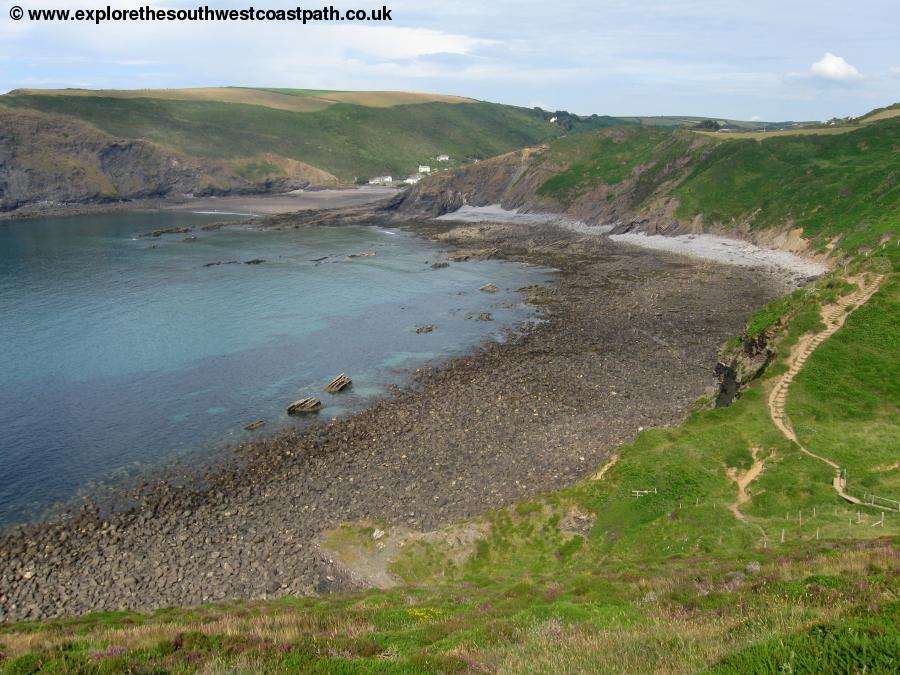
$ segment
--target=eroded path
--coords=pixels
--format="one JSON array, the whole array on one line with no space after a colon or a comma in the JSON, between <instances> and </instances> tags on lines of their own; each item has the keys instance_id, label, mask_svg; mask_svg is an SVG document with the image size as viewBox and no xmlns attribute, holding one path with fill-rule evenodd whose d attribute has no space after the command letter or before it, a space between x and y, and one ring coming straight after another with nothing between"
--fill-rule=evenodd
<instances>
[{"instance_id":1,"label":"eroded path","mask_svg":"<svg viewBox=\"0 0 900 675\"><path fill-rule=\"evenodd\" d=\"M845 491L846 481L841 475L840 466L832 460L814 453L805 448L798 439L785 410L786 399L789 387L806 362L809 357L818 346L841 328L852 311L867 302L878 289L883 279L883 275L871 277L867 281L864 274L847 279L858 286L857 290L822 308L822 320L826 326L822 331L801 337L786 361L789 368L776 382L768 398L768 407L775 426L805 454L832 467L835 471L833 487L842 498L853 504L863 504L863 502Z\"/></svg>"},{"instance_id":2,"label":"eroded path","mask_svg":"<svg viewBox=\"0 0 900 675\"><path fill-rule=\"evenodd\" d=\"M728 506L737 519L743 522L747 522L747 517L741 512L740 507L749 501L750 497L747 491L747 487L761 474L764 468L764 461L759 457L761 452L760 448L753 447L751 451L753 460L753 463L747 471L741 474L734 468L728 468L728 475L737 483L738 489L738 495L737 500Z\"/></svg>"}]
</instances>

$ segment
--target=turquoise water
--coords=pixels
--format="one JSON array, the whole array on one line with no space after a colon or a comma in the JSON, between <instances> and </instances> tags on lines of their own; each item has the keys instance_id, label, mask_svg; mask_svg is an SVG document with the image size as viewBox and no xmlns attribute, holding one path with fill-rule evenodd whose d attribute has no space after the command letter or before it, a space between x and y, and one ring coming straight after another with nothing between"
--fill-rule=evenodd
<instances>
[{"instance_id":1,"label":"turquoise water","mask_svg":"<svg viewBox=\"0 0 900 675\"><path fill-rule=\"evenodd\" d=\"M241 427L257 419L267 420L266 432L298 422L284 413L287 403L305 396L319 396L327 407L319 414L330 418L362 407L418 365L456 355L532 315L515 289L547 279L547 271L519 264L490 261L459 263L436 271L429 266L439 253L437 245L405 233L369 227L320 228L281 232L236 228L204 233L198 227L222 215L145 212L0 223L0 476L0 524L21 521L100 482L114 481L177 460L190 463L216 449L252 436ZM340 371L352 375L355 385L349 394L329 396L321 388ZM137 239L139 233L175 225L194 227L192 242L183 234ZM493 295L477 290L488 281L502 289ZM434 333L415 334L416 326L434 323ZM479 312L492 312L494 322L472 320ZM347 254L367 251L377 255L352 259ZM264 264L246 265L244 261L264 258ZM205 266L216 261L238 263Z\"/></svg>"}]
</instances>

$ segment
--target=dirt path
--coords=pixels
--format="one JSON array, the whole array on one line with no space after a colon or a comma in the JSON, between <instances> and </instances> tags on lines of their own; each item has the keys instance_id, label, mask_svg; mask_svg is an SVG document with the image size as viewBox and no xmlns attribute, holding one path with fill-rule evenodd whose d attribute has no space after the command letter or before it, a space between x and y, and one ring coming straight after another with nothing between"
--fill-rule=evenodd
<instances>
[{"instance_id":1,"label":"dirt path","mask_svg":"<svg viewBox=\"0 0 900 675\"><path fill-rule=\"evenodd\" d=\"M753 461L752 467L742 474L738 473L737 469L733 468L729 468L727 472L729 476L737 483L738 489L738 495L737 500L728 506L737 519L743 522L747 522L747 517L741 512L740 507L749 501L750 497L747 492L747 488L762 472L764 468L764 461L759 458L761 448L753 448L751 450Z\"/></svg>"},{"instance_id":2,"label":"dirt path","mask_svg":"<svg viewBox=\"0 0 900 675\"><path fill-rule=\"evenodd\" d=\"M596 474L592 476L592 480L598 481L603 479L608 470L612 468L618 461L619 457L617 453L610 458L608 462L604 464Z\"/></svg>"},{"instance_id":3,"label":"dirt path","mask_svg":"<svg viewBox=\"0 0 900 675\"><path fill-rule=\"evenodd\" d=\"M858 285L858 289L849 295L841 298L836 302L822 308L822 319L827 328L817 333L801 337L787 360L789 370L777 380L768 398L768 405L771 417L778 428L787 438L797 444L802 452L834 468L833 487L842 498L853 504L863 504L860 500L845 492L845 480L841 475L840 466L831 459L815 454L804 447L798 439L785 410L786 398L789 387L812 353L819 345L841 328L849 315L854 309L866 303L878 289L883 279L883 275L874 276L867 283L863 274L847 280Z\"/></svg>"}]
</instances>

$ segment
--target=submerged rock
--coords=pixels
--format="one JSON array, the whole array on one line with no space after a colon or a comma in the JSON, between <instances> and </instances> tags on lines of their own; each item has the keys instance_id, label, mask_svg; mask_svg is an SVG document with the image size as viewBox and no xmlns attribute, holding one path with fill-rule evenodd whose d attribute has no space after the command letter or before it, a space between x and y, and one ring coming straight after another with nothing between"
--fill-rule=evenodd
<instances>
[{"instance_id":1,"label":"submerged rock","mask_svg":"<svg viewBox=\"0 0 900 675\"><path fill-rule=\"evenodd\" d=\"M432 269L439 269L449 267L449 262L445 261L437 261L431 264Z\"/></svg>"},{"instance_id":2,"label":"submerged rock","mask_svg":"<svg viewBox=\"0 0 900 675\"><path fill-rule=\"evenodd\" d=\"M431 333L434 329L434 325L424 325L416 328L416 334Z\"/></svg>"},{"instance_id":3,"label":"submerged rock","mask_svg":"<svg viewBox=\"0 0 900 675\"><path fill-rule=\"evenodd\" d=\"M498 288L494 283L489 283L479 288L480 291L485 292L493 293L498 292Z\"/></svg>"},{"instance_id":4,"label":"submerged rock","mask_svg":"<svg viewBox=\"0 0 900 675\"><path fill-rule=\"evenodd\" d=\"M348 255L348 258L358 258L375 256L377 252L371 251L355 253Z\"/></svg>"},{"instance_id":5,"label":"submerged rock","mask_svg":"<svg viewBox=\"0 0 900 675\"><path fill-rule=\"evenodd\" d=\"M256 265L261 264L267 262L263 259L250 259L252 260L245 261L245 263L243 264L250 265Z\"/></svg>"},{"instance_id":6,"label":"submerged rock","mask_svg":"<svg viewBox=\"0 0 900 675\"><path fill-rule=\"evenodd\" d=\"M138 238L151 238L149 237L157 238L165 234L185 234L191 232L193 228L187 227L171 227L169 228L164 228L155 230L138 235Z\"/></svg>"},{"instance_id":7,"label":"submerged rock","mask_svg":"<svg viewBox=\"0 0 900 675\"><path fill-rule=\"evenodd\" d=\"M258 420L244 426L244 430L253 431L262 427L267 423L263 420Z\"/></svg>"}]
</instances>

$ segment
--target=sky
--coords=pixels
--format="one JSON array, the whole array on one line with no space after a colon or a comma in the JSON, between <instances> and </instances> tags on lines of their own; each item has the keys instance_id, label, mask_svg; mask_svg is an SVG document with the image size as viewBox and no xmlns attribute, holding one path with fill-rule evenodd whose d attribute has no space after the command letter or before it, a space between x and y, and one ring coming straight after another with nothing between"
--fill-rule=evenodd
<instances>
[{"instance_id":1,"label":"sky","mask_svg":"<svg viewBox=\"0 0 900 675\"><path fill-rule=\"evenodd\" d=\"M815 120L859 114L900 100L900 3L896 0L776 0L701 2L697 0L555 0L543 3L503 0L332 0L338 9L379 8L386 2L394 19L388 23L155 23L47 23L10 19L10 8L132 8L148 4L147 0L0 0L0 89L76 87L91 88L156 88L230 85L365 90L410 90L452 94L505 103L585 114L636 115L698 115L732 119ZM192 8L203 2L214 8L292 8L299 2L272 0L167 0L154 8ZM321 3L299 3L304 8L321 7Z\"/></svg>"}]
</instances>

